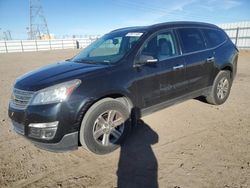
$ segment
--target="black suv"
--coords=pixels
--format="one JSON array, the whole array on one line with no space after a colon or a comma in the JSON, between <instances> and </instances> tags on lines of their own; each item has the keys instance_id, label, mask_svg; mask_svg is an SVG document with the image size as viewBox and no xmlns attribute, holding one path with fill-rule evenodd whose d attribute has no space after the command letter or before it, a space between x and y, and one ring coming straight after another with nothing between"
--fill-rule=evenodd
<instances>
[{"instance_id":1,"label":"black suv","mask_svg":"<svg viewBox=\"0 0 250 188\"><path fill-rule=\"evenodd\" d=\"M24 75L16 80L9 106L9 117L12 119L14 130L29 139L39 147L55 151L59 151L75 149L80 145L97 154L109 153L118 147L128 134L134 122L143 116L178 102L200 96L204 96L209 103L217 105L224 103L229 95L231 86L237 70L238 50L223 30L214 25L194 22L171 22L142 27L133 27L118 29L105 35L90 45L74 57L70 59L44 67Z\"/></svg>"}]
</instances>

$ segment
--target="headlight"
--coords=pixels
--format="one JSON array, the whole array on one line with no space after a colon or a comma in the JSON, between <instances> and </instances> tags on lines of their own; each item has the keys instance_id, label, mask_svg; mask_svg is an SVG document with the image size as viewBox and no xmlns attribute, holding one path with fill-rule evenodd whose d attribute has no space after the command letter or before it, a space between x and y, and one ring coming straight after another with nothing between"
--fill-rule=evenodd
<instances>
[{"instance_id":1,"label":"headlight","mask_svg":"<svg viewBox=\"0 0 250 188\"><path fill-rule=\"evenodd\" d=\"M76 79L71 81L70 81L55 85L41 90L36 93L33 98L31 102L31 105L50 104L51 103L61 102L67 99L71 94L74 90L76 88L80 85L81 81L81 80Z\"/></svg>"}]
</instances>

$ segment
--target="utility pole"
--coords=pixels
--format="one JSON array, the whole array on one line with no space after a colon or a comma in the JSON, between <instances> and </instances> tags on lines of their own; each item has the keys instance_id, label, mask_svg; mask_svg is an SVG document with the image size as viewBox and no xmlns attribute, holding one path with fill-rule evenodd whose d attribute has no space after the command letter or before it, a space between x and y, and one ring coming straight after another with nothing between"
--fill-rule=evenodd
<instances>
[{"instance_id":1,"label":"utility pole","mask_svg":"<svg viewBox=\"0 0 250 188\"><path fill-rule=\"evenodd\" d=\"M50 39L50 35L46 19L43 12L42 6L40 0L29 0L30 12L30 20L29 35L29 39L41 39L43 35Z\"/></svg>"}]
</instances>

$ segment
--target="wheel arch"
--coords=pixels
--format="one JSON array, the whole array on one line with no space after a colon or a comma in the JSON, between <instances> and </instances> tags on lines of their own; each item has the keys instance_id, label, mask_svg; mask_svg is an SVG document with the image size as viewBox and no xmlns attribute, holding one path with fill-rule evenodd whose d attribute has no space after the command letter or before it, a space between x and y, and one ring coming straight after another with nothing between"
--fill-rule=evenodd
<instances>
[{"instance_id":1,"label":"wheel arch","mask_svg":"<svg viewBox=\"0 0 250 188\"><path fill-rule=\"evenodd\" d=\"M220 68L220 72L221 71L225 70L223 71L229 71L230 73L230 77L233 78L233 68L231 64L227 64L223 66Z\"/></svg>"},{"instance_id":2,"label":"wheel arch","mask_svg":"<svg viewBox=\"0 0 250 188\"><path fill-rule=\"evenodd\" d=\"M131 110L132 109L134 105L132 101L128 96L123 94L124 93L110 93L112 94L105 95L99 98L94 102L96 102L102 99L107 98L111 98L116 99L120 101L125 105L128 106L129 110Z\"/></svg>"},{"instance_id":3,"label":"wheel arch","mask_svg":"<svg viewBox=\"0 0 250 188\"><path fill-rule=\"evenodd\" d=\"M101 95L95 98L93 98L87 101L85 105L81 105L81 107L77 116L78 116L77 119L78 123L80 124L86 113L91 107L92 106L97 102L105 98L111 98L116 99L123 103L124 105L128 106L130 113L134 105L134 104L130 97L129 96L121 92L111 92L113 93L105 94Z\"/></svg>"}]
</instances>

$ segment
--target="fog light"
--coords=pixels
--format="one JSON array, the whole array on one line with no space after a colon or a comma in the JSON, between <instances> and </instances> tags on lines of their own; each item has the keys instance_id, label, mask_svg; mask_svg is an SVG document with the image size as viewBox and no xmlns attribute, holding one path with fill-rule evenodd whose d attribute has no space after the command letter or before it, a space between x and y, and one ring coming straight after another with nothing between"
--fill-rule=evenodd
<instances>
[{"instance_id":1,"label":"fog light","mask_svg":"<svg viewBox=\"0 0 250 188\"><path fill-rule=\"evenodd\" d=\"M42 139L49 140L53 139L55 135L57 128L59 122L57 121L53 122L45 123L33 123L29 124L29 135L30 137Z\"/></svg>"}]
</instances>

